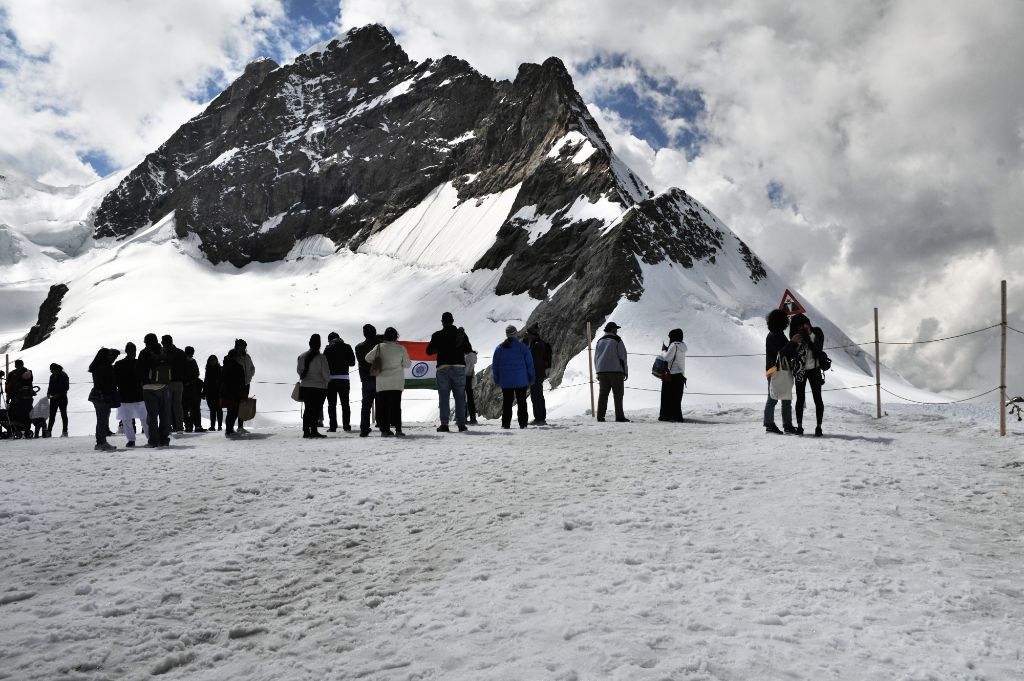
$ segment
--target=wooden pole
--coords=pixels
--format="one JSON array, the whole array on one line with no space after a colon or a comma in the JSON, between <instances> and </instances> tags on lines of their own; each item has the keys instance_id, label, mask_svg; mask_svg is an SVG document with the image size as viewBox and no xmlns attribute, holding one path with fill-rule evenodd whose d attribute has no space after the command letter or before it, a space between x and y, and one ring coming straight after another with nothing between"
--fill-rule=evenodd
<instances>
[{"instance_id":1,"label":"wooden pole","mask_svg":"<svg viewBox=\"0 0 1024 681\"><path fill-rule=\"evenodd\" d=\"M1006 425L1006 403L1007 399L1006 386L1007 344L1007 285L1006 280L1001 280L1001 355L1000 378L1000 436L1006 436L1007 432Z\"/></svg>"},{"instance_id":2,"label":"wooden pole","mask_svg":"<svg viewBox=\"0 0 1024 681\"><path fill-rule=\"evenodd\" d=\"M596 418L596 408L594 394L594 377L593 366L592 343L592 333L591 324L588 320L586 324L587 345L588 353L588 362L589 376L590 392L591 410L592 418Z\"/></svg>"},{"instance_id":3,"label":"wooden pole","mask_svg":"<svg viewBox=\"0 0 1024 681\"><path fill-rule=\"evenodd\" d=\"M880 377L880 346L879 335L878 308L874 308L875 354L876 397L876 418L882 418Z\"/></svg>"}]
</instances>

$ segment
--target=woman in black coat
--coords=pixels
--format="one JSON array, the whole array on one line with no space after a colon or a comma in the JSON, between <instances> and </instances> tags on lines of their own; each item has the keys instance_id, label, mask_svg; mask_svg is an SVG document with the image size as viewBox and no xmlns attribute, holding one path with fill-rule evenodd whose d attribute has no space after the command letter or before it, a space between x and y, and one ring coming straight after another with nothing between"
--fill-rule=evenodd
<instances>
[{"instance_id":1,"label":"woman in black coat","mask_svg":"<svg viewBox=\"0 0 1024 681\"><path fill-rule=\"evenodd\" d=\"M224 359L221 369L220 398L220 403L227 411L225 433L226 437L234 437L235 433L234 425L237 420L240 400L245 397L245 378L243 369L238 360L238 349L232 348Z\"/></svg>"},{"instance_id":2,"label":"woman in black coat","mask_svg":"<svg viewBox=\"0 0 1024 681\"><path fill-rule=\"evenodd\" d=\"M820 327L813 327L808 317L802 313L792 317L790 328L791 341L796 344L796 360L794 364L794 374L796 393L796 418L797 422L796 433L802 435L804 431L802 425L805 403L805 387L810 384L816 412L816 421L815 436L822 436L822 425L824 410L822 395L822 388L824 384L824 376L819 364L824 350L824 334Z\"/></svg>"},{"instance_id":3,"label":"woman in black coat","mask_svg":"<svg viewBox=\"0 0 1024 681\"><path fill-rule=\"evenodd\" d=\"M109 431L109 419L111 408L119 406L117 388L113 366L114 359L119 355L119 350L104 348L99 349L88 369L92 375L93 387L88 397L89 401L93 402L96 414L96 444L94 449L102 451L109 451L117 449L105 441Z\"/></svg>"},{"instance_id":4,"label":"woman in black coat","mask_svg":"<svg viewBox=\"0 0 1024 681\"><path fill-rule=\"evenodd\" d=\"M766 338L766 372L771 370L775 367L780 355L784 356L792 362L795 352L796 343L786 338L785 331L789 324L789 319L785 311L778 309L774 309L767 315L766 320L769 332ZM764 411L764 419L763 424L767 432L776 434L789 433L793 434L797 432L792 423L792 400L782 400L783 431L779 429L774 420L775 406L780 401L771 396L771 378L768 379L769 392Z\"/></svg>"},{"instance_id":5,"label":"woman in black coat","mask_svg":"<svg viewBox=\"0 0 1024 681\"><path fill-rule=\"evenodd\" d=\"M210 430L221 430L223 426L223 409L220 402L221 396L222 369L215 355L210 355L206 364L203 385L203 395L206 400L210 415Z\"/></svg>"}]
</instances>

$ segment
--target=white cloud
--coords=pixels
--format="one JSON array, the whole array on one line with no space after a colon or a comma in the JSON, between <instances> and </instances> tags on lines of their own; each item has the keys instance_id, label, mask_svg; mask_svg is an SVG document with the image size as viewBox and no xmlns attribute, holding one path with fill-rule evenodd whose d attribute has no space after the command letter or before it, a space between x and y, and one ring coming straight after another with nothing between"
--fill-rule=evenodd
<instances>
[{"instance_id":1,"label":"white cloud","mask_svg":"<svg viewBox=\"0 0 1024 681\"><path fill-rule=\"evenodd\" d=\"M0 125L6 133L0 139L0 165L56 183L86 182L96 178L91 168L79 161L76 155L92 151L105 155L116 167L130 166L161 144L182 123L201 109L200 102L210 82L224 87L255 55L288 53L292 41L313 41L317 32L312 27L288 21L281 0L144 0L129 2L63 2L59 0L0 0L0 37L0 56Z\"/></svg>"}]
</instances>

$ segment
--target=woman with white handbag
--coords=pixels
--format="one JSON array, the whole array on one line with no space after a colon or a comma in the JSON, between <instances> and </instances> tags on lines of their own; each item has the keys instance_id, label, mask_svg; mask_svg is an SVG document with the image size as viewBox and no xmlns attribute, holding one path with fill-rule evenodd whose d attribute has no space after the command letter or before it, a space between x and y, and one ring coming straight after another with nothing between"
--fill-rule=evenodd
<instances>
[{"instance_id":1,"label":"woman with white handbag","mask_svg":"<svg viewBox=\"0 0 1024 681\"><path fill-rule=\"evenodd\" d=\"M792 403L793 375L790 365L797 345L785 336L785 331L789 324L789 318L783 309L774 309L766 317L769 332L766 338L766 373L769 391L765 407L763 424L767 433L782 434L795 434L796 430L792 424ZM783 431L779 429L774 420L775 405L782 400Z\"/></svg>"}]
</instances>

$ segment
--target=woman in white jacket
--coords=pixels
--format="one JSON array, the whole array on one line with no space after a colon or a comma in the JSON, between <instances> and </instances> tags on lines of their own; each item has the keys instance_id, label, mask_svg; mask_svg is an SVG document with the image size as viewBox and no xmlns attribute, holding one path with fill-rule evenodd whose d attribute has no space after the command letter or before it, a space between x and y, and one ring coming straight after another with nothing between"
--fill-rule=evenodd
<instances>
[{"instance_id":1,"label":"woman in white jacket","mask_svg":"<svg viewBox=\"0 0 1024 681\"><path fill-rule=\"evenodd\" d=\"M321 345L321 338L319 334L313 334L309 341L309 350L299 355L297 359L297 370L300 380L300 397L304 404L303 419L303 438L323 438L327 436L317 431L317 423L327 396L328 385L330 380L330 370L328 361L320 351Z\"/></svg>"},{"instance_id":2,"label":"woman in white jacket","mask_svg":"<svg viewBox=\"0 0 1024 681\"><path fill-rule=\"evenodd\" d=\"M662 356L668 366L662 378L661 403L659 421L676 422L684 422L681 406L686 380L685 375L685 362L687 347L683 340L684 335L682 330L677 328L669 331L669 343Z\"/></svg>"},{"instance_id":3,"label":"woman in white jacket","mask_svg":"<svg viewBox=\"0 0 1024 681\"><path fill-rule=\"evenodd\" d=\"M382 437L403 436L401 414L401 398L405 383L405 368L412 365L406 348L398 343L398 333L392 326L385 329L383 341L369 351L366 356L366 361L371 364L371 370L379 356L379 372L376 376L376 390L378 409L378 423Z\"/></svg>"}]
</instances>

